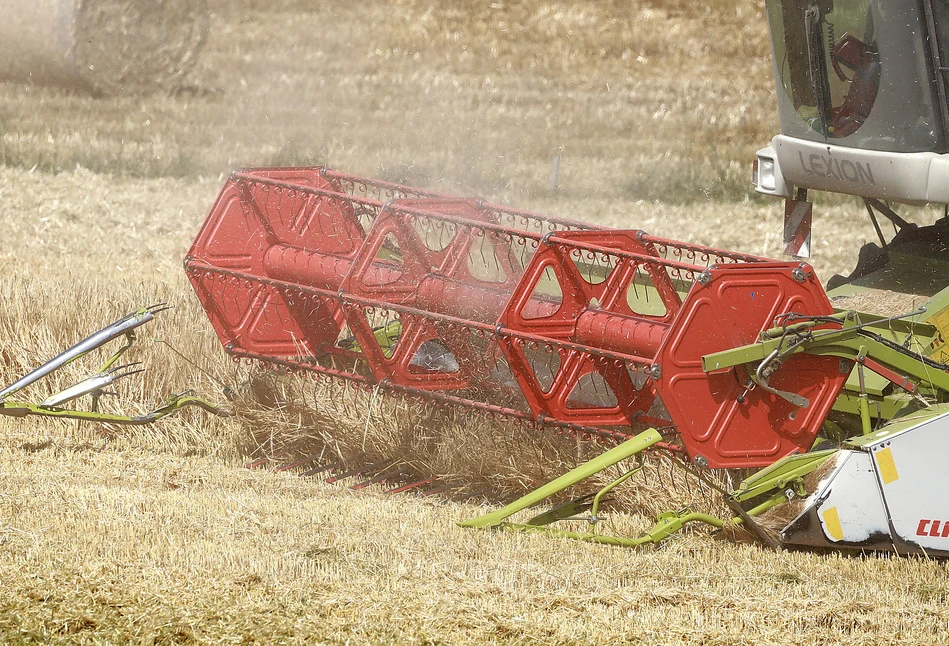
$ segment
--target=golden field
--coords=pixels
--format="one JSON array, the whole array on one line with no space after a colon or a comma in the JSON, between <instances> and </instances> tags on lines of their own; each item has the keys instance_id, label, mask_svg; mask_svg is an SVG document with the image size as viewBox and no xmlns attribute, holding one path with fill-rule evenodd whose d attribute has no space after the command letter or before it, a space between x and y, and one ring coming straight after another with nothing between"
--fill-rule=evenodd
<instances>
[{"instance_id":1,"label":"golden field","mask_svg":"<svg viewBox=\"0 0 949 646\"><path fill-rule=\"evenodd\" d=\"M109 408L143 413L170 392L191 388L218 402L226 385L239 393L232 419L189 411L142 430L0 417L0 643L361 643L936 644L949 642L949 578L942 563L908 559L771 552L697 531L684 533L656 549L625 550L538 537L463 530L454 525L482 508L443 499L402 497L240 467L250 457L285 448L368 442L374 451L402 452L414 468L495 485L498 499L561 472L572 458L562 446L498 425L489 447L464 444L480 421L436 410L417 415L405 404L258 373L227 361L186 280L180 264L228 171L241 166L304 163L470 195L557 215L779 257L781 204L749 194L750 160L776 130L766 28L759 2L593 1L585 3L413 1L325 3L224 0L216 4L206 50L186 86L163 94L97 99L56 89L0 84L0 381L7 382L104 324L145 303L168 302L175 306L142 333L133 358L147 361L149 371L121 386ZM822 278L850 270L860 245L875 236L860 208L849 200L823 197L815 210L815 266ZM651 482L624 507L650 513L681 501L662 499L662 483ZM639 531L649 520L641 515L617 513L616 531ZM58 386L96 369L70 365ZM549 186L554 157L562 157L558 191ZM277 397L261 401L259 383Z\"/></svg>"}]
</instances>

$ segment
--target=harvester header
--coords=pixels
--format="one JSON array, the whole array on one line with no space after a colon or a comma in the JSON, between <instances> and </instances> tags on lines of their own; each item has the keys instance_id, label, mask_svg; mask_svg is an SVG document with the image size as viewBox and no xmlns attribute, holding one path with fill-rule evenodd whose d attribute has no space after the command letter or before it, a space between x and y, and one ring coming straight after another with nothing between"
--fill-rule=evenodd
<instances>
[{"instance_id":1,"label":"harvester header","mask_svg":"<svg viewBox=\"0 0 949 646\"><path fill-rule=\"evenodd\" d=\"M941 334L923 310L888 319L834 309L812 268L801 261L784 262L653 236L638 230L612 230L317 168L248 169L231 175L185 260L187 273L225 349L236 359L353 382L403 396L425 398L612 445L606 453L514 504L468 524L540 531L587 508L594 524L604 495L639 470L636 465L593 498L570 502L524 523L509 523L508 517L603 470L646 451L662 450L706 484L712 469L764 469L724 494L736 517L724 520L686 510L663 515L654 529L637 540L558 530L561 535L618 544L657 542L692 521L720 527L741 522L775 545L753 518L793 500L801 501L802 514L826 514L823 534L812 523L792 522L779 540L787 545L866 544L858 513L839 504L829 511L820 507L829 480L804 480L831 463L838 470L864 466L888 420L926 410L949 393L947 367L926 355ZM872 548L887 543L912 552L912 539L892 530ZM944 419L936 407L918 419L927 424ZM867 502L852 495L845 502L859 507ZM939 467L935 464L914 467L919 474ZM814 452L816 445L839 446L843 447ZM896 470L881 466L884 480ZM940 311L948 298L933 299ZM885 490L875 499L884 506Z\"/></svg>"}]
</instances>

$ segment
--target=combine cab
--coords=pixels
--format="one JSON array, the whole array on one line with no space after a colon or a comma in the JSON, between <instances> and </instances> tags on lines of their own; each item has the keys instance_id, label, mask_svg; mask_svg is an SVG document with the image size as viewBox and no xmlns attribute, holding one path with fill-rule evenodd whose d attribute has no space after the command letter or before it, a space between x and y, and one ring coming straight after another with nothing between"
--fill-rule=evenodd
<instances>
[{"instance_id":1,"label":"combine cab","mask_svg":"<svg viewBox=\"0 0 949 646\"><path fill-rule=\"evenodd\" d=\"M946 71L949 42L949 6L941 1L898 2L887 0L768 0L766 4L771 33L781 134L774 137L770 146L757 152L755 183L757 192L786 198L785 242L789 256L809 256L811 204L807 201L808 191L819 190L861 197L881 243L863 248L859 263L850 277L835 277L827 283L833 294L843 294L875 289L931 296L945 287L949 261L949 221L943 208L939 222L920 228L898 215L896 203L949 205L949 106L947 102ZM899 233L887 241L879 218L888 219Z\"/></svg>"},{"instance_id":2,"label":"combine cab","mask_svg":"<svg viewBox=\"0 0 949 646\"><path fill-rule=\"evenodd\" d=\"M886 201L949 203L945 93L939 29L948 10L939 3L768 1L783 133L757 155L757 190L786 198L789 253L803 258L810 240L808 190L830 190L862 196L875 225L879 214L904 227L894 239L866 252L852 277L834 280L836 293L915 286L926 306L888 317L835 308L811 267L800 259L782 262L650 235L640 230L611 230L318 168L250 169L232 174L185 260L187 274L225 349L236 358L355 382L402 396L420 397L608 444L602 455L502 509L464 524L517 529L622 545L656 543L693 521L717 527L742 524L768 544L949 556L949 502L932 494L943 482L940 457L949 423L949 378L943 350L949 307L939 243L944 221L922 229L906 224ZM714 470L739 469L751 476L721 494L734 514L723 519L687 510L662 514L652 529L636 539L596 533L604 496L638 471L639 453L660 450L696 479L711 484ZM637 463L595 495L563 503L522 523L511 517L601 471L630 459ZM785 516L776 535L764 531L758 521L779 507ZM555 522L583 518L594 526L589 532L552 529ZM926 262L905 258L929 244Z\"/></svg>"}]
</instances>

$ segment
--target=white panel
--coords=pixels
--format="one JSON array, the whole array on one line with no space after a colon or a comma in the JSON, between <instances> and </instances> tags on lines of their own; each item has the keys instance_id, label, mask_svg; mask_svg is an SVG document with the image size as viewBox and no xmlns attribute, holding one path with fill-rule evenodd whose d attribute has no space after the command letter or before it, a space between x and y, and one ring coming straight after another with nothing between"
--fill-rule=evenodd
<instances>
[{"instance_id":1,"label":"white panel","mask_svg":"<svg viewBox=\"0 0 949 646\"><path fill-rule=\"evenodd\" d=\"M946 492L949 476L946 463L949 452L949 414L945 414L869 445L876 474L881 486L894 530L899 537L928 549L949 550L949 497Z\"/></svg>"},{"instance_id":2,"label":"white panel","mask_svg":"<svg viewBox=\"0 0 949 646\"><path fill-rule=\"evenodd\" d=\"M913 153L883 152L803 140L778 134L771 141L785 181L795 186L912 203L941 202L946 198L947 166L944 156L929 152Z\"/></svg>"},{"instance_id":3,"label":"white panel","mask_svg":"<svg viewBox=\"0 0 949 646\"><path fill-rule=\"evenodd\" d=\"M841 451L841 462L833 474L819 487L815 497L821 500L817 510L825 536L832 542L861 543L878 534L890 535L886 513L880 497L876 476L870 455L856 451Z\"/></svg>"}]
</instances>

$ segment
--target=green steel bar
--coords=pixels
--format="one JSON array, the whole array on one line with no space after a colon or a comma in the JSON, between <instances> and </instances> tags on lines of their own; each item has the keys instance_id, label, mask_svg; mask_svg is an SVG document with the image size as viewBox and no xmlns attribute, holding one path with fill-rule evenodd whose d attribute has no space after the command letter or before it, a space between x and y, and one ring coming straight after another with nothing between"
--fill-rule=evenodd
<instances>
[{"instance_id":1,"label":"green steel bar","mask_svg":"<svg viewBox=\"0 0 949 646\"><path fill-rule=\"evenodd\" d=\"M508 517L574 485L597 473L618 463L658 443L662 438L656 429L648 429L633 438L576 468L506 506L496 511L459 523L463 527L483 528L500 526Z\"/></svg>"},{"instance_id":2,"label":"green steel bar","mask_svg":"<svg viewBox=\"0 0 949 646\"><path fill-rule=\"evenodd\" d=\"M750 509L746 513L746 517L753 518L773 508L787 503L788 499L785 495L783 491L778 491L761 503ZM740 516L735 516L722 523L722 526L727 525L740 525L744 523L744 519Z\"/></svg>"},{"instance_id":3,"label":"green steel bar","mask_svg":"<svg viewBox=\"0 0 949 646\"><path fill-rule=\"evenodd\" d=\"M856 367L859 385L858 396L858 406L860 415L862 435L867 436L872 432L872 425L865 382L865 369L863 363L869 350L866 345L861 345L856 359L858 363Z\"/></svg>"},{"instance_id":4,"label":"green steel bar","mask_svg":"<svg viewBox=\"0 0 949 646\"><path fill-rule=\"evenodd\" d=\"M921 361L859 332L859 328L851 327L836 331L816 330L812 339L795 347L790 354L805 353L821 356L833 356L853 360L859 355L863 346L867 348L867 355L889 368L912 379L922 386L949 393L949 373L929 367ZM752 344L703 356L703 369L707 372L719 371L743 364L762 361L782 346L782 339L768 339Z\"/></svg>"},{"instance_id":5,"label":"green steel bar","mask_svg":"<svg viewBox=\"0 0 949 646\"><path fill-rule=\"evenodd\" d=\"M758 505L747 511L747 515L750 517L755 517L779 505L785 504L789 501L782 491L776 493ZM743 520L741 517L734 517L731 521L732 524L741 524Z\"/></svg>"},{"instance_id":6,"label":"green steel bar","mask_svg":"<svg viewBox=\"0 0 949 646\"><path fill-rule=\"evenodd\" d=\"M594 497L591 512L592 519L596 519L602 499L607 493L643 469L643 467L641 463L640 465L624 474L599 491Z\"/></svg>"},{"instance_id":7,"label":"green steel bar","mask_svg":"<svg viewBox=\"0 0 949 646\"><path fill-rule=\"evenodd\" d=\"M662 513L653 527L637 538L630 538L550 528L548 524L560 520L569 520L591 497L564 504L525 523L507 522L507 518L623 460L627 459L658 442L661 438L655 430L651 429L564 475L498 511L460 523L464 527L496 527L511 531L517 531L625 547L636 547L648 544L657 544L679 531L688 523L700 522L719 529L727 525L741 525L745 519L739 516L725 520L706 514L688 510ZM829 450L808 454L791 456L747 480L732 494L731 499L736 503L773 492L769 497L748 511L746 516L753 517L788 501L784 490L789 483L799 482L802 477L820 466L838 451ZM637 472L637 468L628 471L599 491L592 504L592 517L595 518L600 497Z\"/></svg>"},{"instance_id":8,"label":"green steel bar","mask_svg":"<svg viewBox=\"0 0 949 646\"><path fill-rule=\"evenodd\" d=\"M873 397L868 397L868 404L873 403L869 408L871 418L889 420L893 418L913 400L903 392L898 395L889 395L881 398ZM856 416L860 415L858 396L844 391L838 397L833 406L833 410L850 414Z\"/></svg>"},{"instance_id":9,"label":"green steel bar","mask_svg":"<svg viewBox=\"0 0 949 646\"><path fill-rule=\"evenodd\" d=\"M702 522L719 529L723 528L725 523L721 519L702 513L688 511L687 513L667 512L659 516L656 524L640 538L648 538L650 543L658 543L673 534L681 530L683 526L690 522Z\"/></svg>"},{"instance_id":10,"label":"green steel bar","mask_svg":"<svg viewBox=\"0 0 949 646\"><path fill-rule=\"evenodd\" d=\"M785 326L781 326L762 331L759 336L762 340L775 339L786 336L789 333L793 335L799 332L805 332L814 326L814 321L803 321L801 322L792 324ZM857 314L852 311L843 311L826 318L835 319L842 325L848 320L853 320Z\"/></svg>"},{"instance_id":11,"label":"green steel bar","mask_svg":"<svg viewBox=\"0 0 949 646\"><path fill-rule=\"evenodd\" d=\"M858 395L858 401L859 413L861 424L861 431L864 436L870 435L873 429L870 411L866 393L862 393Z\"/></svg>"},{"instance_id":12,"label":"green steel bar","mask_svg":"<svg viewBox=\"0 0 949 646\"><path fill-rule=\"evenodd\" d=\"M105 363L99 370L100 373L104 372L110 369L126 351L132 347L136 340L136 335L134 330L131 330L125 334L125 344L117 350Z\"/></svg>"},{"instance_id":13,"label":"green steel bar","mask_svg":"<svg viewBox=\"0 0 949 646\"><path fill-rule=\"evenodd\" d=\"M737 502L747 501L777 489L782 490L789 484L800 479L817 469L838 452L836 448L788 456L741 482L737 488L730 495L731 499Z\"/></svg>"},{"instance_id":14,"label":"green steel bar","mask_svg":"<svg viewBox=\"0 0 949 646\"><path fill-rule=\"evenodd\" d=\"M614 536L589 533L574 532L541 526L537 526L525 524L505 523L502 527L509 530L537 534L541 533L550 536L623 547L637 547L654 542L651 537L646 535L633 539Z\"/></svg>"},{"instance_id":15,"label":"green steel bar","mask_svg":"<svg viewBox=\"0 0 949 646\"><path fill-rule=\"evenodd\" d=\"M6 401L0 403L0 415L15 417L25 417L31 415L64 419L74 419L82 421L111 423L127 425L146 425L188 406L197 406L213 414L223 416L230 416L230 412L223 410L204 400L189 394L185 393L180 395L175 395L159 408L147 414L140 416L132 416L104 413L93 411L82 411L52 407L44 407L31 403Z\"/></svg>"},{"instance_id":16,"label":"green steel bar","mask_svg":"<svg viewBox=\"0 0 949 646\"><path fill-rule=\"evenodd\" d=\"M719 529L724 528L725 522L711 515L695 512L690 512L680 515L675 512L668 512L659 516L657 523L653 527L638 538L628 538L584 532L575 532L542 526L516 523L502 523L502 527L507 530L531 533L541 533L550 536L625 547L636 547L651 543L655 545L681 530L684 525L691 522L702 522Z\"/></svg>"},{"instance_id":17,"label":"green steel bar","mask_svg":"<svg viewBox=\"0 0 949 646\"><path fill-rule=\"evenodd\" d=\"M739 365L760 362L767 358L778 344L778 340L763 341L702 356L702 363L703 371L708 373L725 371Z\"/></svg>"},{"instance_id":18,"label":"green steel bar","mask_svg":"<svg viewBox=\"0 0 949 646\"><path fill-rule=\"evenodd\" d=\"M863 312L854 312L854 317L859 319L861 326L868 328L878 333L891 332L903 335L911 335L918 338L925 339L926 344L938 335L938 329L930 323L922 321L922 317L927 313L918 311L908 316L896 318ZM848 314L849 310L839 310L837 315ZM930 310L938 313L940 308Z\"/></svg>"},{"instance_id":19,"label":"green steel bar","mask_svg":"<svg viewBox=\"0 0 949 646\"><path fill-rule=\"evenodd\" d=\"M861 345L868 346L868 356L896 372L913 380L919 386L949 393L949 373L929 366L917 359L867 337L834 339L829 342L819 339L803 344L801 351L820 356L834 356L853 360L858 355Z\"/></svg>"},{"instance_id":20,"label":"green steel bar","mask_svg":"<svg viewBox=\"0 0 949 646\"><path fill-rule=\"evenodd\" d=\"M708 372L724 370L747 363L760 362L782 347L787 339L781 337L775 338L765 336L770 330L763 333L761 339L755 343L706 355L702 357L703 371ZM835 343L858 336L858 328L850 327L835 331L820 331L820 345ZM814 346L816 340L798 345L793 353L803 352L807 348Z\"/></svg>"}]
</instances>

